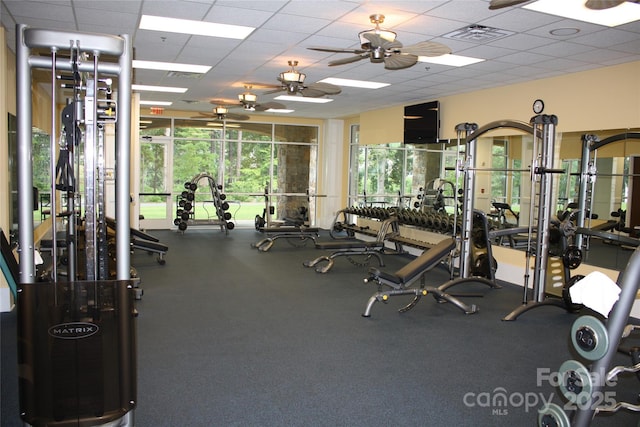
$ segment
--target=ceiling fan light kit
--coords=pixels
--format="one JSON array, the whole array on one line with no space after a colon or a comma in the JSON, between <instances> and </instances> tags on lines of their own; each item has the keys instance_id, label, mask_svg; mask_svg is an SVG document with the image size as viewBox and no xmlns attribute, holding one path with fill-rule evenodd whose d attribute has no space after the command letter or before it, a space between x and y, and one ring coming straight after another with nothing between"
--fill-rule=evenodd
<instances>
[{"instance_id":1,"label":"ceiling fan light kit","mask_svg":"<svg viewBox=\"0 0 640 427\"><path fill-rule=\"evenodd\" d=\"M384 22L385 16L381 14L374 14L370 15L370 19L371 23L375 24L375 28L373 29L363 31L359 33L359 36L362 49L370 49L371 42L367 36L375 36L387 42L394 42L398 34L393 31L385 29L381 29L379 25Z\"/></svg>"},{"instance_id":2,"label":"ceiling fan light kit","mask_svg":"<svg viewBox=\"0 0 640 427\"><path fill-rule=\"evenodd\" d=\"M257 95L254 94L248 91L238 95L239 100L245 110L251 110L255 109L257 101Z\"/></svg>"}]
</instances>

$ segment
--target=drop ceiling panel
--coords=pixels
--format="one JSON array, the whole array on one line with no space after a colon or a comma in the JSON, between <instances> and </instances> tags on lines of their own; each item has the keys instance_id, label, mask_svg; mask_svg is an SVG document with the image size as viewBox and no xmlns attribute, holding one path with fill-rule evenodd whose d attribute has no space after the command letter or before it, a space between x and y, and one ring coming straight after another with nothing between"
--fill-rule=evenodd
<instances>
[{"instance_id":1,"label":"drop ceiling panel","mask_svg":"<svg viewBox=\"0 0 640 427\"><path fill-rule=\"evenodd\" d=\"M190 88L186 94L143 93L145 99L174 101L174 107L194 111L211 111L207 100L216 97L235 99L245 81L276 84L278 74L288 69L287 60L294 59L300 62L299 70L307 74L307 82L314 82L326 77L352 78L390 83L389 87L377 90L343 88L343 93L333 97L335 101L325 105L286 103L300 117L333 118L388 106L424 101L443 96L599 67L640 60L640 21L609 28L522 9L520 5L493 11L488 9L489 0L378 1L370 2L354 0L291 1L279 0L133 0L123 1L65 0L0 0L2 4L1 20L7 30L6 37L10 47L14 48L16 22L42 28L130 35L134 43L136 59L171 61L213 66L212 70L199 78L169 77L165 72L134 70L135 83L184 85ZM484 59L486 61L460 68L424 63L402 70L386 70L382 63L371 63L368 58L349 64L329 68L328 61L346 58L352 54L311 51L307 47L318 46L351 49L360 47L358 32L373 28L368 16L375 13L387 15L382 27L397 31L397 37L405 46L427 40L446 44L456 54ZM255 26L256 30L245 40L194 36L137 29L141 14L147 14L222 23ZM448 39L442 36L455 30L477 24L513 31L513 35L487 43ZM576 27L580 33L573 35L551 35L551 30ZM261 100L270 100L281 93L267 95L265 88L257 92ZM190 98L203 101L191 104L183 102Z\"/></svg>"}]
</instances>

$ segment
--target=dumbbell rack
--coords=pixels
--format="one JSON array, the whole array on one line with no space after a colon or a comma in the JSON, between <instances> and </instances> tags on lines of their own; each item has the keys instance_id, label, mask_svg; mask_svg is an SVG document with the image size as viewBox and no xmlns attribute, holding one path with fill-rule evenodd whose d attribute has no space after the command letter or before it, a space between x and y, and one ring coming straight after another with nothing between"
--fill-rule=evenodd
<instances>
[{"instance_id":1,"label":"dumbbell rack","mask_svg":"<svg viewBox=\"0 0 640 427\"><path fill-rule=\"evenodd\" d=\"M226 200L226 195L222 191L222 186L216 183L215 179L207 173L202 173L197 175L191 180L184 184L185 189L177 199L176 217L174 223L182 233L190 226L205 225L218 225L221 229L227 233L236 226L231 220L233 216L228 212L229 204ZM198 188L198 183L203 179L207 179L212 196L212 200L216 213L216 217L204 219L196 219L194 211L195 203L195 193Z\"/></svg>"}]
</instances>

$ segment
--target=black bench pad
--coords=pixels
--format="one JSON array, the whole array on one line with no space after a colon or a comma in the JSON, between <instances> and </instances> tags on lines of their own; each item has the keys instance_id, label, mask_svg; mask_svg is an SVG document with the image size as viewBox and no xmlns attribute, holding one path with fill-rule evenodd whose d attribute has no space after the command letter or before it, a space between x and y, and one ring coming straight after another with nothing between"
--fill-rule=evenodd
<instances>
[{"instance_id":1,"label":"black bench pad","mask_svg":"<svg viewBox=\"0 0 640 427\"><path fill-rule=\"evenodd\" d=\"M318 233L320 228L312 227L304 227L286 226L283 227L269 227L267 228L263 227L258 230L265 233Z\"/></svg>"},{"instance_id":2,"label":"black bench pad","mask_svg":"<svg viewBox=\"0 0 640 427\"><path fill-rule=\"evenodd\" d=\"M137 248L141 249L146 250L161 252L167 252L169 248L167 245L157 242L153 242L148 240L142 239L132 239L132 245Z\"/></svg>"},{"instance_id":3,"label":"black bench pad","mask_svg":"<svg viewBox=\"0 0 640 427\"><path fill-rule=\"evenodd\" d=\"M456 247L455 239L445 239L434 246L430 249L426 250L419 256L404 266L400 269L393 273L388 273L371 267L370 272L376 276L393 283L402 284L408 283L418 275L432 268L438 263L452 250Z\"/></svg>"},{"instance_id":4,"label":"black bench pad","mask_svg":"<svg viewBox=\"0 0 640 427\"><path fill-rule=\"evenodd\" d=\"M339 241L319 242L314 246L318 249L330 250L351 249L359 248L370 249L380 248L384 246L384 242L373 241L351 240L341 240Z\"/></svg>"}]
</instances>

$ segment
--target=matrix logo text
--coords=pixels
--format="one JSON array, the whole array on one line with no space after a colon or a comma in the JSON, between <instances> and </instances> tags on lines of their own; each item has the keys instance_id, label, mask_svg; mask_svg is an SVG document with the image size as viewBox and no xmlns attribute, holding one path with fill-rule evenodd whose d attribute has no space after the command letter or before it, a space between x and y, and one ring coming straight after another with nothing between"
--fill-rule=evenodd
<instances>
[{"instance_id":1,"label":"matrix logo text","mask_svg":"<svg viewBox=\"0 0 640 427\"><path fill-rule=\"evenodd\" d=\"M71 322L51 326L48 331L49 335L55 338L62 339L79 339L86 338L93 335L98 332L99 328L97 325L87 322Z\"/></svg>"}]
</instances>

